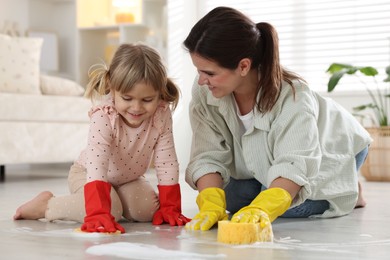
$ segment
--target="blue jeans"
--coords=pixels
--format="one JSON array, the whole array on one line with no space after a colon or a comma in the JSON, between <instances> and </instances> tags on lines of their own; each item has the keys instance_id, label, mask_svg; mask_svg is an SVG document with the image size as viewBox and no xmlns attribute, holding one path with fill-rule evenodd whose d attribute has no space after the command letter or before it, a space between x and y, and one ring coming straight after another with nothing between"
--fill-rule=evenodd
<instances>
[{"instance_id":1,"label":"blue jeans","mask_svg":"<svg viewBox=\"0 0 390 260\"><path fill-rule=\"evenodd\" d=\"M239 180L234 179L230 177L230 183L224 188L226 195L227 209L231 214L235 213L243 207L249 205L252 201L263 189L263 185L255 179ZM329 202L325 200L307 200L299 205L286 211L281 217L292 218L305 218L317 214L321 214L325 212L329 207ZM368 152L368 147L367 147L355 156L356 162L356 168L358 171L363 164L367 156Z\"/></svg>"}]
</instances>

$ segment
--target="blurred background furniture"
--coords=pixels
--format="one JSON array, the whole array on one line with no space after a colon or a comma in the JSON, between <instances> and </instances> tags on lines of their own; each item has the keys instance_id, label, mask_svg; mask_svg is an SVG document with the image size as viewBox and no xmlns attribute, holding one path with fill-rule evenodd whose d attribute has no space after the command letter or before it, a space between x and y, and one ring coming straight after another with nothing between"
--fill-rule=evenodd
<instances>
[{"instance_id":1,"label":"blurred background furniture","mask_svg":"<svg viewBox=\"0 0 390 260\"><path fill-rule=\"evenodd\" d=\"M71 162L76 159L86 144L89 125L88 111L91 106L91 101L83 97L84 88L72 80L57 76L45 75L41 73L40 64L43 38L18 36L24 34L13 31L11 26L11 30L7 29L5 34L0 34L0 67L1 71L0 80L0 179L4 180L6 164L60 163Z\"/></svg>"}]
</instances>

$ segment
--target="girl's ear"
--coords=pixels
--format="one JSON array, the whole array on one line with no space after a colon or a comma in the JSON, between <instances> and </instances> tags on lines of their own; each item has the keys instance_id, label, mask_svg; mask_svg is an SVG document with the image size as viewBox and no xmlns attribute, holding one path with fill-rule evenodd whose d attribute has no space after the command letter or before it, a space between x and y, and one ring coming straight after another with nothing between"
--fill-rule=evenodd
<instances>
[{"instance_id":1,"label":"girl's ear","mask_svg":"<svg viewBox=\"0 0 390 260\"><path fill-rule=\"evenodd\" d=\"M250 70L251 68L251 60L248 58L244 58L239 62L238 69L239 71L241 76L246 76Z\"/></svg>"}]
</instances>

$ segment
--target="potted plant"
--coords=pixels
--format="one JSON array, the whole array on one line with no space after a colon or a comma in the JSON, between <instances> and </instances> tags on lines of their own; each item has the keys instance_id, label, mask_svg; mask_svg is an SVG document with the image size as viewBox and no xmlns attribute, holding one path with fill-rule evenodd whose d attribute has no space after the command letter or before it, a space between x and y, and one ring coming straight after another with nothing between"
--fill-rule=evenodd
<instances>
[{"instance_id":1,"label":"potted plant","mask_svg":"<svg viewBox=\"0 0 390 260\"><path fill-rule=\"evenodd\" d=\"M357 112L356 116L362 116L360 112L367 109L371 109L374 115L374 118L372 118L373 126L366 128L374 139L373 143L370 146L370 151L365 163L361 169L362 175L369 181L390 181L390 153L390 121L389 117L390 113L390 87L381 87L376 78L378 74L378 70L370 66L363 67L337 63L332 63L327 70L330 75L328 83L328 92L332 92L340 82L341 78L346 75L356 76L364 86L370 97L370 103L354 107L353 110ZM385 68L386 78L382 81L386 82L390 82L390 66ZM372 88L365 79L371 77L374 87Z\"/></svg>"}]
</instances>

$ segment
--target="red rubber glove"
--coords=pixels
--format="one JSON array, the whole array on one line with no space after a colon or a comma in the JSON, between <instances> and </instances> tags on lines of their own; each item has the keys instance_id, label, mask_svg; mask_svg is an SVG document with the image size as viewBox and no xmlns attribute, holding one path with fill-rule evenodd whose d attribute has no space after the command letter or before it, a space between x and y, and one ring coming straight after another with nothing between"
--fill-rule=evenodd
<instances>
[{"instance_id":1,"label":"red rubber glove","mask_svg":"<svg viewBox=\"0 0 390 260\"><path fill-rule=\"evenodd\" d=\"M170 224L172 226L182 226L191 220L181 214L181 198L180 187L179 183L174 185L164 186L158 185L159 194L160 208L154 215L152 225L160 225L165 222Z\"/></svg>"},{"instance_id":2,"label":"red rubber glove","mask_svg":"<svg viewBox=\"0 0 390 260\"><path fill-rule=\"evenodd\" d=\"M115 221L114 217L111 214L111 198L110 196L111 184L100 180L96 180L85 184L84 189L85 204L86 214L83 225L81 226L81 230L87 232L102 232L115 233L118 229L121 233L125 233L125 229Z\"/></svg>"}]
</instances>

